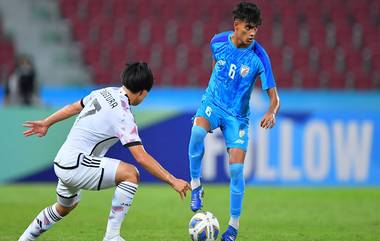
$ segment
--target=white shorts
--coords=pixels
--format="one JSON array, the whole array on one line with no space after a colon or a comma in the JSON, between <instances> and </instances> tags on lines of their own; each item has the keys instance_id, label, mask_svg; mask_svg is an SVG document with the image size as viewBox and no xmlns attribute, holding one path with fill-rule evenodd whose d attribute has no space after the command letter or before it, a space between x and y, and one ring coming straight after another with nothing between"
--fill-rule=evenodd
<instances>
[{"instance_id":1,"label":"white shorts","mask_svg":"<svg viewBox=\"0 0 380 241\"><path fill-rule=\"evenodd\" d=\"M116 186L115 177L120 160L104 157L97 157L87 156L83 154L79 154L78 159L78 164L74 167L63 167L56 163L55 162L54 169L56 174L59 179L56 190L57 192L57 202L66 207L71 207L80 201L80 189L91 190L100 190Z\"/></svg>"}]
</instances>

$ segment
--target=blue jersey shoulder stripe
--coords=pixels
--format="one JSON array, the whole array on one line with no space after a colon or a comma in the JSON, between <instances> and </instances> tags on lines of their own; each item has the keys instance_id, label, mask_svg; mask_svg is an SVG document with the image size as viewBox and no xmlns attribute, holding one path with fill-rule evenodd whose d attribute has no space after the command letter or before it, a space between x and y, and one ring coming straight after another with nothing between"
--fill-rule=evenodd
<instances>
[{"instance_id":1,"label":"blue jersey shoulder stripe","mask_svg":"<svg viewBox=\"0 0 380 241\"><path fill-rule=\"evenodd\" d=\"M214 36L211 41L211 45L212 44L220 42L224 42L228 40L228 37L231 32L229 30L228 32L224 32L214 35Z\"/></svg>"},{"instance_id":2,"label":"blue jersey shoulder stripe","mask_svg":"<svg viewBox=\"0 0 380 241\"><path fill-rule=\"evenodd\" d=\"M255 42L253 48L254 53L258 56L264 67L265 74L266 80L265 79L263 84L262 82L262 88L265 89L269 89L275 87L276 85L273 74L272 69L270 62L269 56L268 55L262 46L256 41Z\"/></svg>"}]
</instances>

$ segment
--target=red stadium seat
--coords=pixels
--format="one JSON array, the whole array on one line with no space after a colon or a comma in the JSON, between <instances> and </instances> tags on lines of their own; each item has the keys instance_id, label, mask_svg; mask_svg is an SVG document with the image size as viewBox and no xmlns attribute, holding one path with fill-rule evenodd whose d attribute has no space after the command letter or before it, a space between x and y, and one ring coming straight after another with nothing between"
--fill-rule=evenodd
<instances>
[{"instance_id":1,"label":"red stadium seat","mask_svg":"<svg viewBox=\"0 0 380 241\"><path fill-rule=\"evenodd\" d=\"M307 71L303 71L303 76L302 87L308 89L316 89L321 87L320 80L320 73L318 72L313 72L306 70Z\"/></svg>"},{"instance_id":2,"label":"red stadium seat","mask_svg":"<svg viewBox=\"0 0 380 241\"><path fill-rule=\"evenodd\" d=\"M362 70L358 70L354 73L355 81L354 85L355 89L362 89L360 90L371 89L373 86L371 76L367 73Z\"/></svg>"},{"instance_id":3,"label":"red stadium seat","mask_svg":"<svg viewBox=\"0 0 380 241\"><path fill-rule=\"evenodd\" d=\"M308 67L309 57L309 51L308 49L296 48L294 53L293 62L296 68L301 68Z\"/></svg>"},{"instance_id":4,"label":"red stadium seat","mask_svg":"<svg viewBox=\"0 0 380 241\"><path fill-rule=\"evenodd\" d=\"M61 0L60 3L60 7L62 15L66 17L67 18L71 19L72 18L76 18L77 16L78 11L78 7L79 1L75 0Z\"/></svg>"},{"instance_id":5,"label":"red stadium seat","mask_svg":"<svg viewBox=\"0 0 380 241\"><path fill-rule=\"evenodd\" d=\"M209 62L209 43L213 36L220 31L232 30L231 9L238 1L223 0L219 1L209 1L197 0L191 1L181 0L175 1L156 0L58 0L62 15L72 23L73 37L82 45L84 61L95 70L101 62L122 68L124 62L138 59L150 62L154 46L161 46L161 54L155 57L156 75L160 77L160 84L192 85L197 84L203 86L207 84L210 75ZM345 73L335 73L336 50L339 46L345 53L346 71L350 71L354 83L353 88L367 89L371 88L369 73L376 69L380 69L379 59L380 51L380 31L376 17L380 8L380 2L376 0L363 1L351 0L344 1L318 0L274 0L270 1L258 0L257 4L262 9L263 23L256 36L268 53L280 87L287 88L294 88L293 73L297 72L302 78L302 88L321 88L320 78L311 71L308 65L310 48L315 47L320 51L319 68L316 73L325 72L329 80L326 87L340 89L350 87L350 83L346 81ZM283 42L278 46L272 46L272 38L276 30L273 26L276 16L280 17L283 34ZM283 50L286 45L293 50L293 66L287 73L283 73ZM362 29L363 43L355 50L352 39L353 33L352 28L358 22ZM336 26L335 33L336 44L329 48L326 44L327 26L328 22ZM308 29L309 43L305 48L300 45L299 37L301 24ZM363 60L362 54L364 49L369 49L372 54L370 69L362 70ZM183 56L182 62L178 65L177 57L180 45L187 46L187 56ZM108 70L96 70L93 79L101 82L107 81L103 77ZM195 68L193 78L184 75L183 64L189 69ZM140 31L147 31L146 39L140 36Z\"/></svg>"},{"instance_id":6,"label":"red stadium seat","mask_svg":"<svg viewBox=\"0 0 380 241\"><path fill-rule=\"evenodd\" d=\"M329 79L328 88L335 89L342 89L346 88L346 76L342 73L338 73L334 71L331 71L329 75Z\"/></svg>"},{"instance_id":7,"label":"red stadium seat","mask_svg":"<svg viewBox=\"0 0 380 241\"><path fill-rule=\"evenodd\" d=\"M15 60L15 51L12 42L5 40L0 39L0 50L1 48L0 55L0 67L2 66L8 70L10 72L13 68Z\"/></svg>"},{"instance_id":8,"label":"red stadium seat","mask_svg":"<svg viewBox=\"0 0 380 241\"><path fill-rule=\"evenodd\" d=\"M276 85L280 88L289 88L293 87L292 74L289 72L284 72L279 69L277 71L275 68L274 73L275 79L276 81ZM257 82L256 85L257 86L260 88L261 88L261 83Z\"/></svg>"},{"instance_id":9,"label":"red stadium seat","mask_svg":"<svg viewBox=\"0 0 380 241\"><path fill-rule=\"evenodd\" d=\"M101 53L101 49L98 44L91 44L89 43L85 45L82 50L82 53L86 62L87 63L91 65L96 64L100 61Z\"/></svg>"}]
</instances>

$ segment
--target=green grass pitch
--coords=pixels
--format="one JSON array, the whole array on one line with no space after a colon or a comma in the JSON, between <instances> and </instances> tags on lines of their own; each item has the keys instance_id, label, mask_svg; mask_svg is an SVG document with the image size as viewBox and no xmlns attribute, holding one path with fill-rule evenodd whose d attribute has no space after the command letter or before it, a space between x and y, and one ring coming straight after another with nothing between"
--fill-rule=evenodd
<instances>
[{"instance_id":1,"label":"green grass pitch","mask_svg":"<svg viewBox=\"0 0 380 241\"><path fill-rule=\"evenodd\" d=\"M247 187L238 239L236 241L290 241L380 241L380 188L285 188L263 187ZM189 208L189 197L185 200L180 200L179 196L167 186L161 185L141 185L130 210L126 217L122 229L122 236L128 241L189 241L187 226L192 214ZM15 241L34 217L41 209L55 201L55 185L6 185L0 186L0 241ZM113 189L97 192L83 191L81 201L77 209L46 233L41 236L39 240L60 241L87 241L102 240L106 225ZM228 186L205 185L205 209L214 213L220 222L222 233L226 227L229 211Z\"/></svg>"}]
</instances>

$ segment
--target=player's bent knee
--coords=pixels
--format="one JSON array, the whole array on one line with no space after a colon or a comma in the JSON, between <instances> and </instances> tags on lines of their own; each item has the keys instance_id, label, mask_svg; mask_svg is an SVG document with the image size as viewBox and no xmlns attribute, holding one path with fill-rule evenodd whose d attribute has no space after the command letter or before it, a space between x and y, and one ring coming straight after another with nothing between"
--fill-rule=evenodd
<instances>
[{"instance_id":1,"label":"player's bent knee","mask_svg":"<svg viewBox=\"0 0 380 241\"><path fill-rule=\"evenodd\" d=\"M202 127L195 125L192 127L191 134L191 138L195 140L196 141L203 141L206 135L207 135L207 131Z\"/></svg>"},{"instance_id":2,"label":"player's bent knee","mask_svg":"<svg viewBox=\"0 0 380 241\"><path fill-rule=\"evenodd\" d=\"M59 213L61 214L62 211L62 216L66 215L73 209L77 206L80 201L80 192L78 192L78 193L72 196L68 197L66 197L57 193L57 200L56 207Z\"/></svg>"},{"instance_id":3,"label":"player's bent knee","mask_svg":"<svg viewBox=\"0 0 380 241\"><path fill-rule=\"evenodd\" d=\"M230 172L230 176L233 177L242 177L243 175L243 164L234 164L236 165L231 165Z\"/></svg>"},{"instance_id":4,"label":"player's bent knee","mask_svg":"<svg viewBox=\"0 0 380 241\"><path fill-rule=\"evenodd\" d=\"M78 204L79 202L76 203L72 205L74 206L68 207L61 205L63 204L57 203L56 203L55 207L58 213L63 217L70 213Z\"/></svg>"},{"instance_id":5,"label":"player's bent knee","mask_svg":"<svg viewBox=\"0 0 380 241\"><path fill-rule=\"evenodd\" d=\"M196 155L200 155L203 153L204 139L207 134L207 131L203 128L199 126L194 125L192 128L191 136L189 146L189 154L193 156Z\"/></svg>"},{"instance_id":6,"label":"player's bent knee","mask_svg":"<svg viewBox=\"0 0 380 241\"><path fill-rule=\"evenodd\" d=\"M119 184L120 182L127 181L137 184L141 183L140 182L140 176L139 172L135 166L133 165L122 162L120 162L120 163L117 170L116 177L116 184Z\"/></svg>"}]
</instances>

